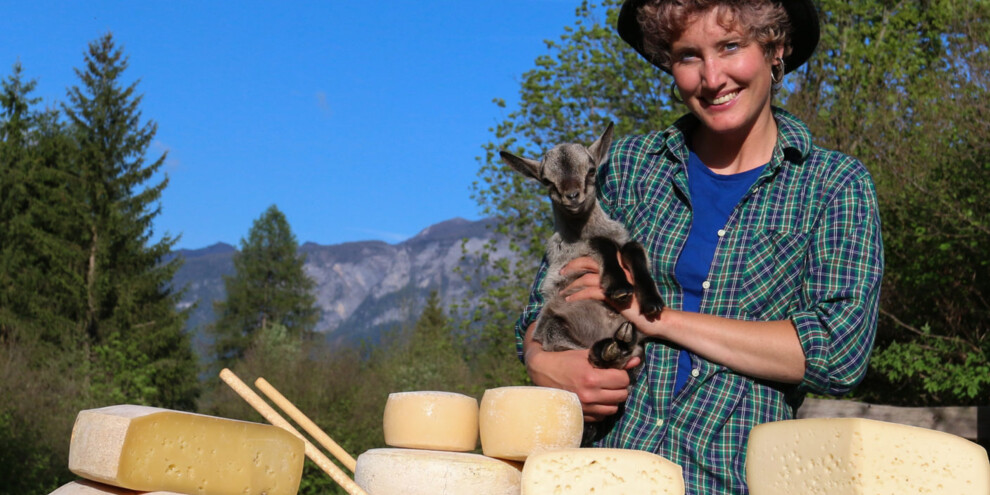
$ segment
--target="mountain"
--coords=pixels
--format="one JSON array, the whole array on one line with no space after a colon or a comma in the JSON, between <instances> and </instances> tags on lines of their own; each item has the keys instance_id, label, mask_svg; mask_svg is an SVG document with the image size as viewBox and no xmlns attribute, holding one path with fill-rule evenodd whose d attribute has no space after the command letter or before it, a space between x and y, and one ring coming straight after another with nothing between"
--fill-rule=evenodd
<instances>
[{"instance_id":1,"label":"mountain","mask_svg":"<svg viewBox=\"0 0 990 495\"><path fill-rule=\"evenodd\" d=\"M316 329L331 340L345 342L376 341L383 330L414 321L420 313L430 292L436 289L445 308L463 301L464 297L477 288L476 284L466 280L465 275L474 275L478 266L480 249L493 238L488 220L471 221L457 218L430 226L404 242L393 245L376 240L322 246L308 241L299 248L306 258L304 270L316 282L315 297L322 314ZM194 343L201 351L210 342L202 330L215 319L212 302L225 298L223 275L233 275L233 256L237 251L233 245L219 243L199 250L178 250L173 254L185 260L173 279L173 287L185 289L179 308L191 308L187 328L194 333ZM496 249L496 257L506 256L509 251L506 243Z\"/></svg>"}]
</instances>

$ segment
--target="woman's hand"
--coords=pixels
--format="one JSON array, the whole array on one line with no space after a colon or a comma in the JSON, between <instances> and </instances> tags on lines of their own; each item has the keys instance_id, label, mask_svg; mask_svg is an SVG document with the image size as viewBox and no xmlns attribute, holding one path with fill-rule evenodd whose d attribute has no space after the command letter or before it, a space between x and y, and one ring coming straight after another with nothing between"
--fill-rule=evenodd
<instances>
[{"instance_id":1,"label":"woman's hand","mask_svg":"<svg viewBox=\"0 0 990 495\"><path fill-rule=\"evenodd\" d=\"M524 360L529 376L535 385L567 390L575 393L581 402L585 421L596 422L617 413L620 406L627 399L630 379L626 369L601 369L593 367L589 361L589 353L588 349L551 352L543 351L541 344L532 340L532 332L536 325L530 325L524 343ZM635 367L640 363L640 358L633 358L627 365L627 369Z\"/></svg>"},{"instance_id":2,"label":"woman's hand","mask_svg":"<svg viewBox=\"0 0 990 495\"><path fill-rule=\"evenodd\" d=\"M596 260L590 257L580 257L574 259L564 266L560 273L561 275L568 276L584 273L561 291L567 301L572 301L586 299L591 299L605 301L605 295L601 285L600 267Z\"/></svg>"}]
</instances>

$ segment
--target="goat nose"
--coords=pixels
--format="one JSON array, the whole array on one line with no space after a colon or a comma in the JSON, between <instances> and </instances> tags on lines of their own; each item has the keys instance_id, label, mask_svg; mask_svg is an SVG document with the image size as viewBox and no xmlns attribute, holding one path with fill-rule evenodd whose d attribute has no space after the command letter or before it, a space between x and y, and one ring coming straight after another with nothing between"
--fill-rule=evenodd
<instances>
[{"instance_id":1,"label":"goat nose","mask_svg":"<svg viewBox=\"0 0 990 495\"><path fill-rule=\"evenodd\" d=\"M566 194L566 198L569 200L573 200L577 199L580 193L578 191L574 191L576 192L573 192Z\"/></svg>"}]
</instances>

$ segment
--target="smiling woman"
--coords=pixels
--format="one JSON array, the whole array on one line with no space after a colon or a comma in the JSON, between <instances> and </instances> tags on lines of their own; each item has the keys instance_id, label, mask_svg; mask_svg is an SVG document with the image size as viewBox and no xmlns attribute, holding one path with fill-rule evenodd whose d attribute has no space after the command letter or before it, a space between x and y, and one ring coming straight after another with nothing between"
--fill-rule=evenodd
<instances>
[{"instance_id":1,"label":"smiling woman","mask_svg":"<svg viewBox=\"0 0 990 495\"><path fill-rule=\"evenodd\" d=\"M597 177L601 207L645 246L661 297L669 304L656 318L642 315L636 297L618 311L651 340L645 350L641 371L631 388L623 370L595 369L588 361L588 351L543 352L533 338L533 322L544 307L542 295L536 290L516 329L529 374L536 385L565 388L579 394L587 418L603 417L623 409L620 419L604 426L596 446L649 450L683 466L687 494L745 494L745 447L751 428L764 422L791 419L806 393L841 395L859 383L865 373L875 334L878 297L883 264L878 212L872 180L862 164L849 156L815 146L806 125L785 111L771 106L774 85L809 58L819 38L818 18L812 0L626 0L620 10L618 34L650 62L671 75L689 113L663 131L617 139ZM564 289L570 301L585 299L605 300L600 274L591 272ZM587 269L587 260L579 259L561 271ZM534 287L540 288L546 270L543 266Z\"/></svg>"}]
</instances>

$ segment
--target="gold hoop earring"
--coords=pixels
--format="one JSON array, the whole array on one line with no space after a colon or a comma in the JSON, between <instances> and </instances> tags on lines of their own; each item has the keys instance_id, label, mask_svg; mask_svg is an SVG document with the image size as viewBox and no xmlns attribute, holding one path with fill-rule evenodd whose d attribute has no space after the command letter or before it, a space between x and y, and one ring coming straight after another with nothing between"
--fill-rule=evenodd
<instances>
[{"instance_id":1,"label":"gold hoop earring","mask_svg":"<svg viewBox=\"0 0 990 495\"><path fill-rule=\"evenodd\" d=\"M684 104L683 98L680 98L679 91L676 85L676 81L673 81L669 89L669 96L673 102Z\"/></svg>"},{"instance_id":2,"label":"gold hoop earring","mask_svg":"<svg viewBox=\"0 0 990 495\"><path fill-rule=\"evenodd\" d=\"M778 84L781 82L785 72L783 59L779 57L775 59L778 63L771 65L771 79L774 84ZM775 69L779 70L779 75L775 74Z\"/></svg>"}]
</instances>

